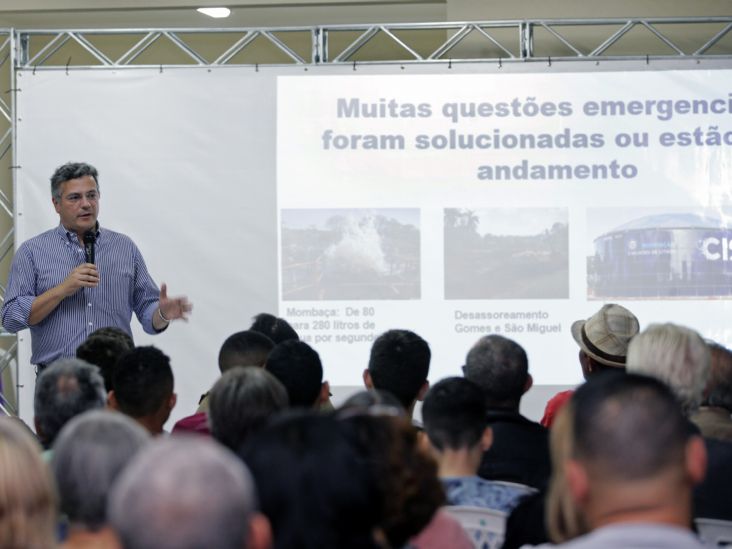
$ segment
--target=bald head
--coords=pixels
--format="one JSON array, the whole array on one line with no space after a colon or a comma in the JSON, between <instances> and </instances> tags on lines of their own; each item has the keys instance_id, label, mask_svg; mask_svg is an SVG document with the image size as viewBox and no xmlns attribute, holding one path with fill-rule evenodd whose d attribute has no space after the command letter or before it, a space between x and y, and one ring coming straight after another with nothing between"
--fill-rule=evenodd
<instances>
[{"instance_id":1,"label":"bald head","mask_svg":"<svg viewBox=\"0 0 732 549\"><path fill-rule=\"evenodd\" d=\"M246 546L250 523L256 508L255 489L250 474L241 461L227 450L211 441L198 437L192 438L180 437L157 440L141 451L125 470L112 490L109 507L109 521L120 537L125 549L240 549Z\"/></svg>"}]
</instances>

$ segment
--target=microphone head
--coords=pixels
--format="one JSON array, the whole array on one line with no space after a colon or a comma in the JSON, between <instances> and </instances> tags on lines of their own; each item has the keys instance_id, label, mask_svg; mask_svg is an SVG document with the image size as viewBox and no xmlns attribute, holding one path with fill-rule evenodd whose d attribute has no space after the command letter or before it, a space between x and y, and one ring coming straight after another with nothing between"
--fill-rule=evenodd
<instances>
[{"instance_id":1,"label":"microphone head","mask_svg":"<svg viewBox=\"0 0 732 549\"><path fill-rule=\"evenodd\" d=\"M96 234L94 230L89 230L84 234L83 239L84 243L87 244L91 244L95 243L96 238Z\"/></svg>"}]
</instances>

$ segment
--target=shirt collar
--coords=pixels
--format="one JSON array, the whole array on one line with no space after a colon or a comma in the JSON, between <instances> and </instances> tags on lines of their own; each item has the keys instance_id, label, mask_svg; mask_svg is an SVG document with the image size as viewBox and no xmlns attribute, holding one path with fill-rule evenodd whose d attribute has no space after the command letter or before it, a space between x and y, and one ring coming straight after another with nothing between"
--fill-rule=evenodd
<instances>
[{"instance_id":1,"label":"shirt collar","mask_svg":"<svg viewBox=\"0 0 732 549\"><path fill-rule=\"evenodd\" d=\"M78 241L76 233L68 230L60 223L57 227L56 231L64 240ZM102 232L99 222L97 220L95 229L97 234L95 234L97 242Z\"/></svg>"}]
</instances>

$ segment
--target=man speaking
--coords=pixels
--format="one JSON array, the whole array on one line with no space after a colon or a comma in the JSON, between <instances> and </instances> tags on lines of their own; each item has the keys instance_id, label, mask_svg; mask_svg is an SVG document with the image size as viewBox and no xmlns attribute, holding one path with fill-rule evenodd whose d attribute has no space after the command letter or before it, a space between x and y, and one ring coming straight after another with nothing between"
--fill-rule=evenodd
<instances>
[{"instance_id":1,"label":"man speaking","mask_svg":"<svg viewBox=\"0 0 732 549\"><path fill-rule=\"evenodd\" d=\"M186 319L192 307L186 297L168 297L165 283L159 290L148 272L140 251L129 237L100 227L97 221L100 194L97 169L86 163L67 163L57 169L51 178L52 203L60 219L59 227L47 231L23 243L14 256L1 313L3 328L12 333L30 327L32 339L32 362L41 370L58 358L75 356L76 349L95 329L113 326L131 334L130 322L133 311L146 332L153 334L164 331L173 319Z\"/></svg>"}]
</instances>

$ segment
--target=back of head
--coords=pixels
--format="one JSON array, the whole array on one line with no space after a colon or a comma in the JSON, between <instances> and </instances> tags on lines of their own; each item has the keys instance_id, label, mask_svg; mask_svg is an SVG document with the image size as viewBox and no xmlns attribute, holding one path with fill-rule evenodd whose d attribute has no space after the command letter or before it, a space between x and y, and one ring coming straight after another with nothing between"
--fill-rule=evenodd
<instances>
[{"instance_id":1,"label":"back of head","mask_svg":"<svg viewBox=\"0 0 732 549\"><path fill-rule=\"evenodd\" d=\"M343 408L338 412L343 421L351 426L361 454L366 456L371 465L375 482L381 497L381 516L379 524L391 547L402 547L426 527L439 507L445 503L444 491L437 475L437 464L421 447L417 431L408 417L378 414L379 409L369 409L360 414L354 413L354 408Z\"/></svg>"},{"instance_id":2,"label":"back of head","mask_svg":"<svg viewBox=\"0 0 732 549\"><path fill-rule=\"evenodd\" d=\"M271 416L287 407L288 399L286 390L278 380L265 370L255 367L236 367L225 372L211 389L208 414L212 436L224 445L233 450L238 450L247 438L264 426Z\"/></svg>"},{"instance_id":3,"label":"back of head","mask_svg":"<svg viewBox=\"0 0 732 549\"><path fill-rule=\"evenodd\" d=\"M486 406L490 408L502 408L517 409L528 382L528 359L525 351L519 344L514 341L499 335L490 335L482 338L472 347L467 356L465 365L463 370L465 377L479 386L483 393Z\"/></svg>"},{"instance_id":4,"label":"back of head","mask_svg":"<svg viewBox=\"0 0 732 549\"><path fill-rule=\"evenodd\" d=\"M289 340L299 340L299 336L286 320L268 313L260 313L253 318L253 323L250 327L249 330L261 333L270 338L276 344Z\"/></svg>"},{"instance_id":5,"label":"back of head","mask_svg":"<svg viewBox=\"0 0 732 549\"><path fill-rule=\"evenodd\" d=\"M259 332L251 330L246 330L235 333L228 337L224 342L220 350L218 358L219 369L222 373L233 367L240 366L255 366L262 367L275 344L270 338Z\"/></svg>"},{"instance_id":6,"label":"back of head","mask_svg":"<svg viewBox=\"0 0 732 549\"><path fill-rule=\"evenodd\" d=\"M572 397L573 416L574 457L586 465L593 476L614 483L629 483L652 479L674 467L683 468L685 457L685 448L691 434L689 425L673 392L662 382L651 377L632 374L625 375L608 373L597 376L579 388Z\"/></svg>"},{"instance_id":7,"label":"back of head","mask_svg":"<svg viewBox=\"0 0 732 549\"><path fill-rule=\"evenodd\" d=\"M323 380L323 369L318 353L307 344L301 341L291 340L279 344L273 349L268 358L265 366L266 370L279 380L286 389L291 407L313 407L318 401L321 391Z\"/></svg>"},{"instance_id":8,"label":"back of head","mask_svg":"<svg viewBox=\"0 0 732 549\"><path fill-rule=\"evenodd\" d=\"M113 379L114 394L119 410L134 418L140 418L156 413L173 393L174 380L169 357L153 346L137 347L128 351L120 357L115 367Z\"/></svg>"},{"instance_id":9,"label":"back of head","mask_svg":"<svg viewBox=\"0 0 732 549\"><path fill-rule=\"evenodd\" d=\"M45 447L51 447L61 429L71 418L88 410L105 407L106 401L106 392L103 379L98 368L82 360L70 358L56 361L39 375L36 381L34 404L35 421L38 434Z\"/></svg>"},{"instance_id":10,"label":"back of head","mask_svg":"<svg viewBox=\"0 0 732 549\"><path fill-rule=\"evenodd\" d=\"M43 548L55 546L56 498L52 479L48 468L41 458L40 449L25 426L17 419L2 417L0 421L0 510L0 547L11 549Z\"/></svg>"},{"instance_id":11,"label":"back of head","mask_svg":"<svg viewBox=\"0 0 732 549\"><path fill-rule=\"evenodd\" d=\"M123 338L107 335L91 336L77 348L76 353L77 358L84 360L98 367L103 377L107 391L112 390L114 367L119 357L127 351L132 348Z\"/></svg>"},{"instance_id":12,"label":"back of head","mask_svg":"<svg viewBox=\"0 0 732 549\"><path fill-rule=\"evenodd\" d=\"M301 549L374 549L373 532L379 517L379 497L369 464L348 435L348 428L331 416L312 412L281 417L250 439L241 455L250 468L257 484L262 512L269 518L273 530L276 549L297 547Z\"/></svg>"},{"instance_id":13,"label":"back of head","mask_svg":"<svg viewBox=\"0 0 732 549\"><path fill-rule=\"evenodd\" d=\"M406 409L410 409L427 380L431 357L431 352L428 343L415 333L407 330L389 330L378 337L373 343L370 354L368 369L373 385L376 389L388 391L394 395Z\"/></svg>"},{"instance_id":14,"label":"back of head","mask_svg":"<svg viewBox=\"0 0 732 549\"><path fill-rule=\"evenodd\" d=\"M484 398L481 389L474 383L464 378L452 377L440 381L431 388L425 397L422 408L422 416L425 429L432 445L439 450L452 450L471 449L479 443L486 427Z\"/></svg>"},{"instance_id":15,"label":"back of head","mask_svg":"<svg viewBox=\"0 0 732 549\"><path fill-rule=\"evenodd\" d=\"M250 521L256 506L255 487L245 466L226 449L203 437L181 437L155 440L140 452L123 472L111 491L109 507L109 522L120 536L124 549L240 549L245 546Z\"/></svg>"},{"instance_id":16,"label":"back of head","mask_svg":"<svg viewBox=\"0 0 732 549\"><path fill-rule=\"evenodd\" d=\"M408 417L405 409L396 397L389 392L376 389L370 389L357 392L344 401L338 409L338 417L345 417L359 414L380 415L384 415L396 417Z\"/></svg>"},{"instance_id":17,"label":"back of head","mask_svg":"<svg viewBox=\"0 0 732 549\"><path fill-rule=\"evenodd\" d=\"M707 345L698 333L688 328L670 323L664 324L651 324L642 332L632 339L628 350L627 371L651 376L663 381L671 387L681 401L684 411L687 415L697 409L701 401L708 380L710 365L710 353Z\"/></svg>"},{"instance_id":18,"label":"back of head","mask_svg":"<svg viewBox=\"0 0 732 549\"><path fill-rule=\"evenodd\" d=\"M711 365L709 381L707 386L708 394L706 400L706 405L723 408L732 413L732 351L717 343L710 343L709 346L711 354Z\"/></svg>"},{"instance_id":19,"label":"back of head","mask_svg":"<svg viewBox=\"0 0 732 549\"><path fill-rule=\"evenodd\" d=\"M111 326L96 329L88 336L91 337L101 336L112 337L122 340L128 349L134 348L134 341L130 334L117 327Z\"/></svg>"},{"instance_id":20,"label":"back of head","mask_svg":"<svg viewBox=\"0 0 732 549\"><path fill-rule=\"evenodd\" d=\"M93 410L80 415L70 421L62 430L55 443L51 466L59 490L61 511L66 515L72 525L78 525L91 530L96 530L106 524L106 511L108 495L113 483L127 464L149 439L149 434L131 419L121 414L106 410Z\"/></svg>"}]
</instances>

